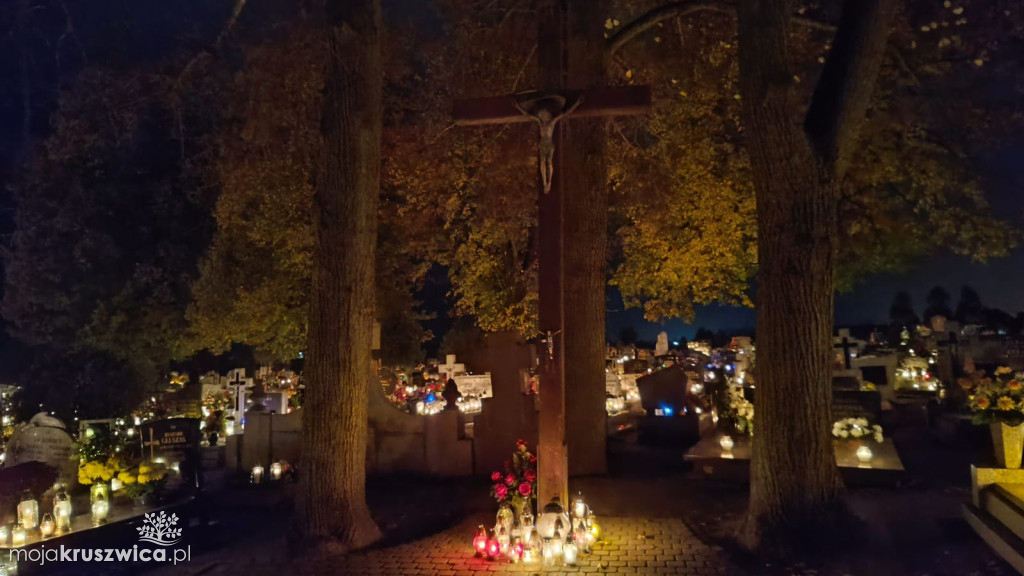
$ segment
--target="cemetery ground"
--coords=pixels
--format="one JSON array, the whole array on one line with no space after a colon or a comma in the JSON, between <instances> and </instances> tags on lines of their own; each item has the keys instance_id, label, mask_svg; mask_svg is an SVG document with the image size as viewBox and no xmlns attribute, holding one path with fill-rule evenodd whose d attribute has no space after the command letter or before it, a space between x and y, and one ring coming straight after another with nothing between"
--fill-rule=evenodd
<instances>
[{"instance_id":1,"label":"cemetery ground","mask_svg":"<svg viewBox=\"0 0 1024 576\"><path fill-rule=\"evenodd\" d=\"M370 550L343 557L287 558L284 540L290 514L288 500L295 488L221 490L210 495L211 515L219 523L192 536L193 556L189 565L150 571L155 574L276 576L283 572L337 574L427 574L431 575L574 572L608 574L867 576L994 576L1015 573L974 534L963 519L960 505L969 498L969 463L989 451L984 434L966 435L950 445L939 441L929 430L924 407L908 404L887 415L887 429L896 442L907 469L907 479L896 487L849 488L849 500L855 514L863 520L864 539L838 554L824 554L788 564L772 564L746 554L728 538L742 518L747 496L747 486L698 478L681 459L686 447L642 446L630 434L611 441L610 475L574 481L571 490L582 490L600 517L608 538L576 568L544 568L492 563L472 556L470 543L475 525L493 521L494 506L484 480L470 478L441 480L410 477L379 477L370 479L368 498L386 539Z\"/></svg>"}]
</instances>

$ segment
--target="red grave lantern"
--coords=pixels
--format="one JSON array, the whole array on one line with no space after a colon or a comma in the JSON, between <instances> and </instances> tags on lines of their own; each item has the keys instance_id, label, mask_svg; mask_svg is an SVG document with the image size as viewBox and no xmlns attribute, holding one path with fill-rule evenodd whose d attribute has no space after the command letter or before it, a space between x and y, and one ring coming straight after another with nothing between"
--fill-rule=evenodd
<instances>
[{"instance_id":1,"label":"red grave lantern","mask_svg":"<svg viewBox=\"0 0 1024 576\"><path fill-rule=\"evenodd\" d=\"M485 556L487 553L488 538L486 529L481 525L479 527L473 540L473 545L476 556Z\"/></svg>"}]
</instances>

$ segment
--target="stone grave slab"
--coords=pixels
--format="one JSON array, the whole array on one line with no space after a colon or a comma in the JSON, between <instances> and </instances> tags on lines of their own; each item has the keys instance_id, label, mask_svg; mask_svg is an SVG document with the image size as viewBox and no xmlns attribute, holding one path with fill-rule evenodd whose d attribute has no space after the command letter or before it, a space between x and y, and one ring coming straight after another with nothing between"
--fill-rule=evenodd
<instances>
[{"instance_id":1,"label":"stone grave slab","mask_svg":"<svg viewBox=\"0 0 1024 576\"><path fill-rule=\"evenodd\" d=\"M58 470L58 480L71 483L76 477L76 464L71 458L73 441L67 432L64 423L40 411L28 423L16 429L9 442L5 466L12 466L33 461L42 462Z\"/></svg>"},{"instance_id":2,"label":"stone grave slab","mask_svg":"<svg viewBox=\"0 0 1024 576\"><path fill-rule=\"evenodd\" d=\"M856 457L855 452L860 443L855 441L841 440L833 440L836 462L845 483L849 485L895 485L903 479L905 472L902 462L891 439L886 438L881 444L872 442L868 443L874 455L870 463L862 464ZM724 452L719 443L722 434L715 434L704 438L686 452L684 460L693 464L695 474L709 478L741 482L749 482L749 465L752 453L752 445L749 437L734 435L734 448L729 452Z\"/></svg>"}]
</instances>

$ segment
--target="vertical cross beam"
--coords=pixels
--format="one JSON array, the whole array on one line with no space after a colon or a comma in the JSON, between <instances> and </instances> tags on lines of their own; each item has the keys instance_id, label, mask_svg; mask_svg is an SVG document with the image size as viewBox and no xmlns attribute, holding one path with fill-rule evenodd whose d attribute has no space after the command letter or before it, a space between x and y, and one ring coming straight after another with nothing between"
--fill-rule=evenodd
<instances>
[{"instance_id":1,"label":"vertical cross beam","mask_svg":"<svg viewBox=\"0 0 1024 576\"><path fill-rule=\"evenodd\" d=\"M540 381L538 505L542 507L554 497L559 497L565 506L568 502L568 460L565 425L564 344L563 187L563 164L562 127L556 126L554 137L555 149L553 176L550 189L546 194L539 184L538 217L539 304L539 327L543 335L554 340L548 343L547 350L553 350L553 354L546 354ZM559 0L547 0L539 10L538 46L539 84L540 91L555 92L565 89L565 82L565 29L567 17Z\"/></svg>"}]
</instances>

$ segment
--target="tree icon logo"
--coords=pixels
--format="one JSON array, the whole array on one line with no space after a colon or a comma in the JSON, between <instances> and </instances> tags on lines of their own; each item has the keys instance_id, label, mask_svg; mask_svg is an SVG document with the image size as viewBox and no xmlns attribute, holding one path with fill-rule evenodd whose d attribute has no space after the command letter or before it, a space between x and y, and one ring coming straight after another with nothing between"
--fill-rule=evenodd
<instances>
[{"instance_id":1,"label":"tree icon logo","mask_svg":"<svg viewBox=\"0 0 1024 576\"><path fill-rule=\"evenodd\" d=\"M145 513L143 526L136 527L140 534L139 540L163 546L170 546L176 544L181 540L182 528L175 528L178 518L176 514L167 515L165 511L161 511L158 513Z\"/></svg>"}]
</instances>

